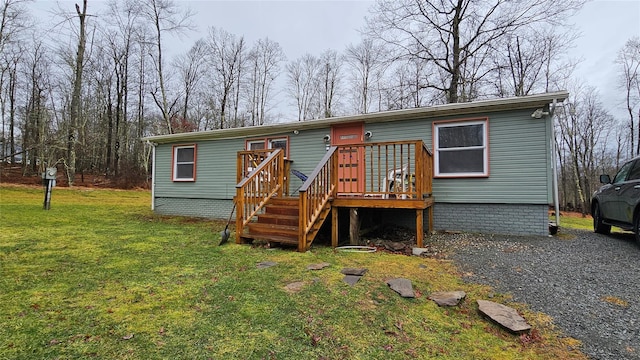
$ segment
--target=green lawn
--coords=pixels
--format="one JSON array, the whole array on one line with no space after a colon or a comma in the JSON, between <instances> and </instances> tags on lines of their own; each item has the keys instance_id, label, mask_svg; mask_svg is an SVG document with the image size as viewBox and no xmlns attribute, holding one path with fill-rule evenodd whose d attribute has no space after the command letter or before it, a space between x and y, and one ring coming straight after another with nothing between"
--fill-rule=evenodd
<instances>
[{"instance_id":1,"label":"green lawn","mask_svg":"<svg viewBox=\"0 0 640 360\"><path fill-rule=\"evenodd\" d=\"M256 248L246 245L217 245L224 224L184 218L154 216L149 209L149 192L54 188L50 211L42 210L43 189L0 185L0 359L413 359L520 359L585 358L574 349L579 342L557 335L548 316L531 312L523 305L510 303L508 294L496 294L491 300L508 304L520 310L535 329L529 337L512 335L477 315L476 299L487 299L492 289L463 283L452 264L446 261L380 253L362 254L338 252L316 245L307 253ZM441 308L427 298L430 292L445 290L465 290L468 298L457 308ZM394 277L410 278L419 296L415 299L403 299L389 289L384 280ZM342 282L341 268L364 267L370 271L353 288ZM307 265L326 261L332 266L318 271L306 270ZM300 292L286 291L287 284L304 282ZM264 261L278 262L276 266L259 270L255 264Z\"/></svg>"},{"instance_id":2,"label":"green lawn","mask_svg":"<svg viewBox=\"0 0 640 360\"><path fill-rule=\"evenodd\" d=\"M584 217L579 216L578 214L574 214L570 216L564 216L561 212L560 223L560 227L563 228L577 229L584 230L588 230L593 231L593 219L588 215ZM555 217L551 219L555 222Z\"/></svg>"}]
</instances>

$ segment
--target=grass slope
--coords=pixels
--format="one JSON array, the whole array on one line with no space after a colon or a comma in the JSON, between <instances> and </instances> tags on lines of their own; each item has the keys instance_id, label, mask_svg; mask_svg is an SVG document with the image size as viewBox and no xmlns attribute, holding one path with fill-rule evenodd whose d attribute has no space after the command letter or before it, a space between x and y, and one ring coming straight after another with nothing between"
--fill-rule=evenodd
<instances>
[{"instance_id":1,"label":"grass slope","mask_svg":"<svg viewBox=\"0 0 640 360\"><path fill-rule=\"evenodd\" d=\"M302 359L433 359L514 359L585 358L575 349L577 341L559 336L547 316L530 312L520 304L511 304L507 295L497 294L491 299L516 307L536 329L529 335L515 336L478 316L475 300L488 298L491 288L463 283L450 262L382 253L362 254L335 252L331 248L317 247L306 253L261 249L232 244L217 247L223 224L176 217L158 217L149 212L149 192L70 189L54 188L50 211L42 210L43 191L39 188L1 186L0 197L0 359ZM426 298L432 291L465 290L468 298L457 308L441 308ZM384 280L394 277L410 278L419 297L405 300L389 289ZM341 268L361 266L370 270L353 288L342 282ZM307 265L326 261L332 266L318 271L306 270ZM259 270L255 264L264 261L278 262L276 266ZM302 282L301 291L289 291L284 287L293 282Z\"/></svg>"}]
</instances>

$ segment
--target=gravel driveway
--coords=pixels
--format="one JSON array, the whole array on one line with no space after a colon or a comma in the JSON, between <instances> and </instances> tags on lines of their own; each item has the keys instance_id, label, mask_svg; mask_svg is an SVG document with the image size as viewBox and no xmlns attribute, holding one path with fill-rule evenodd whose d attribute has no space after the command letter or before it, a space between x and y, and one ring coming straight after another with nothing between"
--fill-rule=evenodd
<instances>
[{"instance_id":1,"label":"gravel driveway","mask_svg":"<svg viewBox=\"0 0 640 360\"><path fill-rule=\"evenodd\" d=\"M599 235L588 231L562 230L563 237L518 237L464 234L434 235L430 243L434 247L453 252L449 256L466 275L466 281L491 285L496 291L513 294L514 301L528 304L532 309L552 316L556 325L567 335L583 341L582 351L594 359L640 359L640 245L636 244L632 235L619 233L608 236Z\"/></svg>"}]
</instances>

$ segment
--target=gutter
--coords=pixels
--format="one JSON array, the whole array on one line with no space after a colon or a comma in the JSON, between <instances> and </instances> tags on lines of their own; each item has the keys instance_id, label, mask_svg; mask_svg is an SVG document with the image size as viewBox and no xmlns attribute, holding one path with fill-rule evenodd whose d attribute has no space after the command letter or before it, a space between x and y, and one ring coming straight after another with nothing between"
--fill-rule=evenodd
<instances>
[{"instance_id":1,"label":"gutter","mask_svg":"<svg viewBox=\"0 0 640 360\"><path fill-rule=\"evenodd\" d=\"M556 154L557 153L556 146L555 121L555 114L554 114L557 103L557 99L554 99L550 109L551 123L551 135L552 167L553 172L552 177L553 197L555 217L555 228L557 232L560 227L560 215L559 202L558 179L558 174Z\"/></svg>"}]
</instances>

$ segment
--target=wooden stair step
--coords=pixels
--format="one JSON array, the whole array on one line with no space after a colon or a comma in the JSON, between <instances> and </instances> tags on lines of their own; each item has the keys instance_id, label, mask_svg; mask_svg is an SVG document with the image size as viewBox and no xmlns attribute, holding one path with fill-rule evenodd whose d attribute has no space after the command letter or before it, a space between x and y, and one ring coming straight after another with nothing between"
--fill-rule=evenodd
<instances>
[{"instance_id":1,"label":"wooden stair step","mask_svg":"<svg viewBox=\"0 0 640 360\"><path fill-rule=\"evenodd\" d=\"M258 215L258 223L264 223L282 225L297 226L299 222L299 215L287 215L277 214L265 213Z\"/></svg>"},{"instance_id":2,"label":"wooden stair step","mask_svg":"<svg viewBox=\"0 0 640 360\"><path fill-rule=\"evenodd\" d=\"M270 203L268 203L265 207L265 213L268 214L274 214L294 216L300 215L299 214L297 203L295 207L291 206L279 205L274 205Z\"/></svg>"},{"instance_id":3,"label":"wooden stair step","mask_svg":"<svg viewBox=\"0 0 640 360\"><path fill-rule=\"evenodd\" d=\"M284 236L272 235L260 234L246 233L242 235L243 238L272 243L279 243L283 244L297 246L298 244L298 240L296 236L295 238Z\"/></svg>"},{"instance_id":4,"label":"wooden stair step","mask_svg":"<svg viewBox=\"0 0 640 360\"><path fill-rule=\"evenodd\" d=\"M270 199L268 204L270 205L274 205L297 206L299 205L299 198L295 197L275 197Z\"/></svg>"},{"instance_id":5,"label":"wooden stair step","mask_svg":"<svg viewBox=\"0 0 640 360\"><path fill-rule=\"evenodd\" d=\"M297 238L299 234L298 226L284 225L271 224L265 223L248 223L249 233L256 234L264 234L284 236Z\"/></svg>"}]
</instances>

